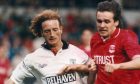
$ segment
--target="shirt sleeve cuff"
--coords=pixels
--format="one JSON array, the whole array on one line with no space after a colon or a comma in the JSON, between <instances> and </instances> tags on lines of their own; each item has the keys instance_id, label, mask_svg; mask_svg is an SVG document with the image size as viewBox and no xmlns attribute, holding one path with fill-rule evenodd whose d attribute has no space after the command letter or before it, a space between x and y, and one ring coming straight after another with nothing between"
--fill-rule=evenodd
<instances>
[{"instance_id":1,"label":"shirt sleeve cuff","mask_svg":"<svg viewBox=\"0 0 140 84\"><path fill-rule=\"evenodd\" d=\"M19 84L16 80L14 76L13 75L9 78L16 84Z\"/></svg>"}]
</instances>

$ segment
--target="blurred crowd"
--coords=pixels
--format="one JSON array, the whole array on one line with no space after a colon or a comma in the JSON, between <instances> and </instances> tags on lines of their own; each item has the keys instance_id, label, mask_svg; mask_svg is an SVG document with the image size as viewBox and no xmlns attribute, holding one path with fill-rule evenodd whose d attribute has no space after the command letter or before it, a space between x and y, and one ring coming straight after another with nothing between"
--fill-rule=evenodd
<instances>
[{"instance_id":1,"label":"blurred crowd","mask_svg":"<svg viewBox=\"0 0 140 84\"><path fill-rule=\"evenodd\" d=\"M34 3L34 0L30 0L30 3L26 3L29 1L27 0L8 0L8 4L5 5L9 5L14 7L12 7L2 6L0 8L0 81L2 81L2 78L5 78L9 76L11 74L8 72L12 71L17 64L25 57L25 55L33 51L41 45L44 41L42 38L35 38L31 33L29 30L30 22L33 16L38 12L45 9L45 8L44 7L51 7L54 5L58 7L65 7L70 6L74 3L79 3L80 0L70 0L57 0L58 4L54 1L56 0L48 0L47 1L49 1L49 5L45 0L36 0ZM65 9L60 11L61 15L62 15L62 19L64 27L63 35L63 39L73 44L78 46L86 52L89 53L90 51L89 40L96 30L95 19L95 17L91 17L94 15L90 15L93 13L82 14L82 10L80 9L76 10L70 9ZM129 25L125 19L123 19L123 23L125 24L123 28L130 29L134 31L137 35L139 39L139 43L140 41L140 18L136 21L135 25ZM81 0L83 4L93 7L91 6L96 6L96 2L95 5L90 3L94 1L93 0L89 0L89 2L88 3L85 4L85 2L85 0ZM29 6L29 7L23 8L24 7L17 8L13 6L19 6L17 5L21 6L21 5L25 6ZM42 5L43 7L30 7L30 4L31 5L38 6ZM4 4L6 3L5 0L1 0L0 4ZM84 7L82 4L78 7ZM130 8L126 5L124 6L128 8ZM140 7L137 7L137 9L140 9ZM127 2L129 1L125 0L123 0ZM130 3L126 3L124 4L129 4ZM0 82L0 84L4 84L2 83ZM55 2L56 4L53 3ZM67 10L66 12L64 11ZM100 1L102 0L98 0Z\"/></svg>"},{"instance_id":2,"label":"blurred crowd","mask_svg":"<svg viewBox=\"0 0 140 84\"><path fill-rule=\"evenodd\" d=\"M72 7L83 8L87 7L85 8L94 8L96 7L98 2L105 1L103 0L1 0L0 3L0 5L4 5L17 7L21 6L28 7L30 6L39 7L41 6L49 8L55 7L59 8L57 7L61 8L63 7L64 8L70 8ZM138 0L129 0L131 1L125 0L117 0L115 1L119 2L123 4L123 8L128 9L140 9L140 4L139 6L140 1Z\"/></svg>"}]
</instances>

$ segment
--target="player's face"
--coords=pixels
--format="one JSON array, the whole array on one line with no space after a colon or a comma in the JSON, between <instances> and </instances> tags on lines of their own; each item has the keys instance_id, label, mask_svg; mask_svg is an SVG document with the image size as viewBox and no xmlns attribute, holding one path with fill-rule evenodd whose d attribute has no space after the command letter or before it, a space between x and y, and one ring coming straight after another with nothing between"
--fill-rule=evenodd
<instances>
[{"instance_id":1,"label":"player's face","mask_svg":"<svg viewBox=\"0 0 140 84\"><path fill-rule=\"evenodd\" d=\"M109 38L114 31L118 25L118 21L114 21L113 16L114 18L114 14L111 12L106 11L102 12L98 11L96 15L97 21L96 19L97 29L100 35L104 38Z\"/></svg>"},{"instance_id":2,"label":"player's face","mask_svg":"<svg viewBox=\"0 0 140 84\"><path fill-rule=\"evenodd\" d=\"M42 35L44 36L45 40L49 45L54 46L58 45L61 41L62 29L62 28L59 24L58 20L46 20L48 21L44 21L42 24Z\"/></svg>"}]
</instances>

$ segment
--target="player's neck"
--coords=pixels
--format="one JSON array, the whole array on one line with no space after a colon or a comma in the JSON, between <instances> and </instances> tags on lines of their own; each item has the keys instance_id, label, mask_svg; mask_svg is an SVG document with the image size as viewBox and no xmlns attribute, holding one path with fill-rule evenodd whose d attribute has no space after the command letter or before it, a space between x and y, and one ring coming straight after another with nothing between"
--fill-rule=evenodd
<instances>
[{"instance_id":1,"label":"player's neck","mask_svg":"<svg viewBox=\"0 0 140 84\"><path fill-rule=\"evenodd\" d=\"M109 38L110 40L110 36L106 37L101 37L101 38L103 41L104 42L108 40Z\"/></svg>"},{"instance_id":2,"label":"player's neck","mask_svg":"<svg viewBox=\"0 0 140 84\"><path fill-rule=\"evenodd\" d=\"M57 53L63 46L63 44L61 40L59 43L54 46L51 47L51 51L55 54L57 54Z\"/></svg>"}]
</instances>

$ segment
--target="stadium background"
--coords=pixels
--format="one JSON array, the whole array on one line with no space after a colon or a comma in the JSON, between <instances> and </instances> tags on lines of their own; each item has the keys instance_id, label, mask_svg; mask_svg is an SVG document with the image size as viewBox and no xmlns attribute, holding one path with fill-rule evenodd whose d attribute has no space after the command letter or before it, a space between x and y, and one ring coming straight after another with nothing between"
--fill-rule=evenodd
<instances>
[{"instance_id":1,"label":"stadium background","mask_svg":"<svg viewBox=\"0 0 140 84\"><path fill-rule=\"evenodd\" d=\"M62 21L64 25L63 39L64 39L71 43L75 45L80 45L81 42L80 37L82 30L89 28L93 30L94 31L96 31L95 18L95 13L97 5L97 3L105 0L0 0L0 41L3 41L6 48L7 49L5 53L7 58L10 60L10 63L13 70L17 64L23 59L25 55L33 51L34 51L34 49L38 48L43 41L43 39L41 38L35 38L31 33L29 30L30 21L33 16L39 12L43 10L51 8L52 9L57 9L62 17ZM121 5L123 9L123 14L122 12L123 18L122 17L123 25L124 23L123 28L132 30L136 33L138 37L140 43L140 4L139 6L140 0L115 0ZM27 83L31 84L29 81ZM1 66L0 69L1 71Z\"/></svg>"}]
</instances>

